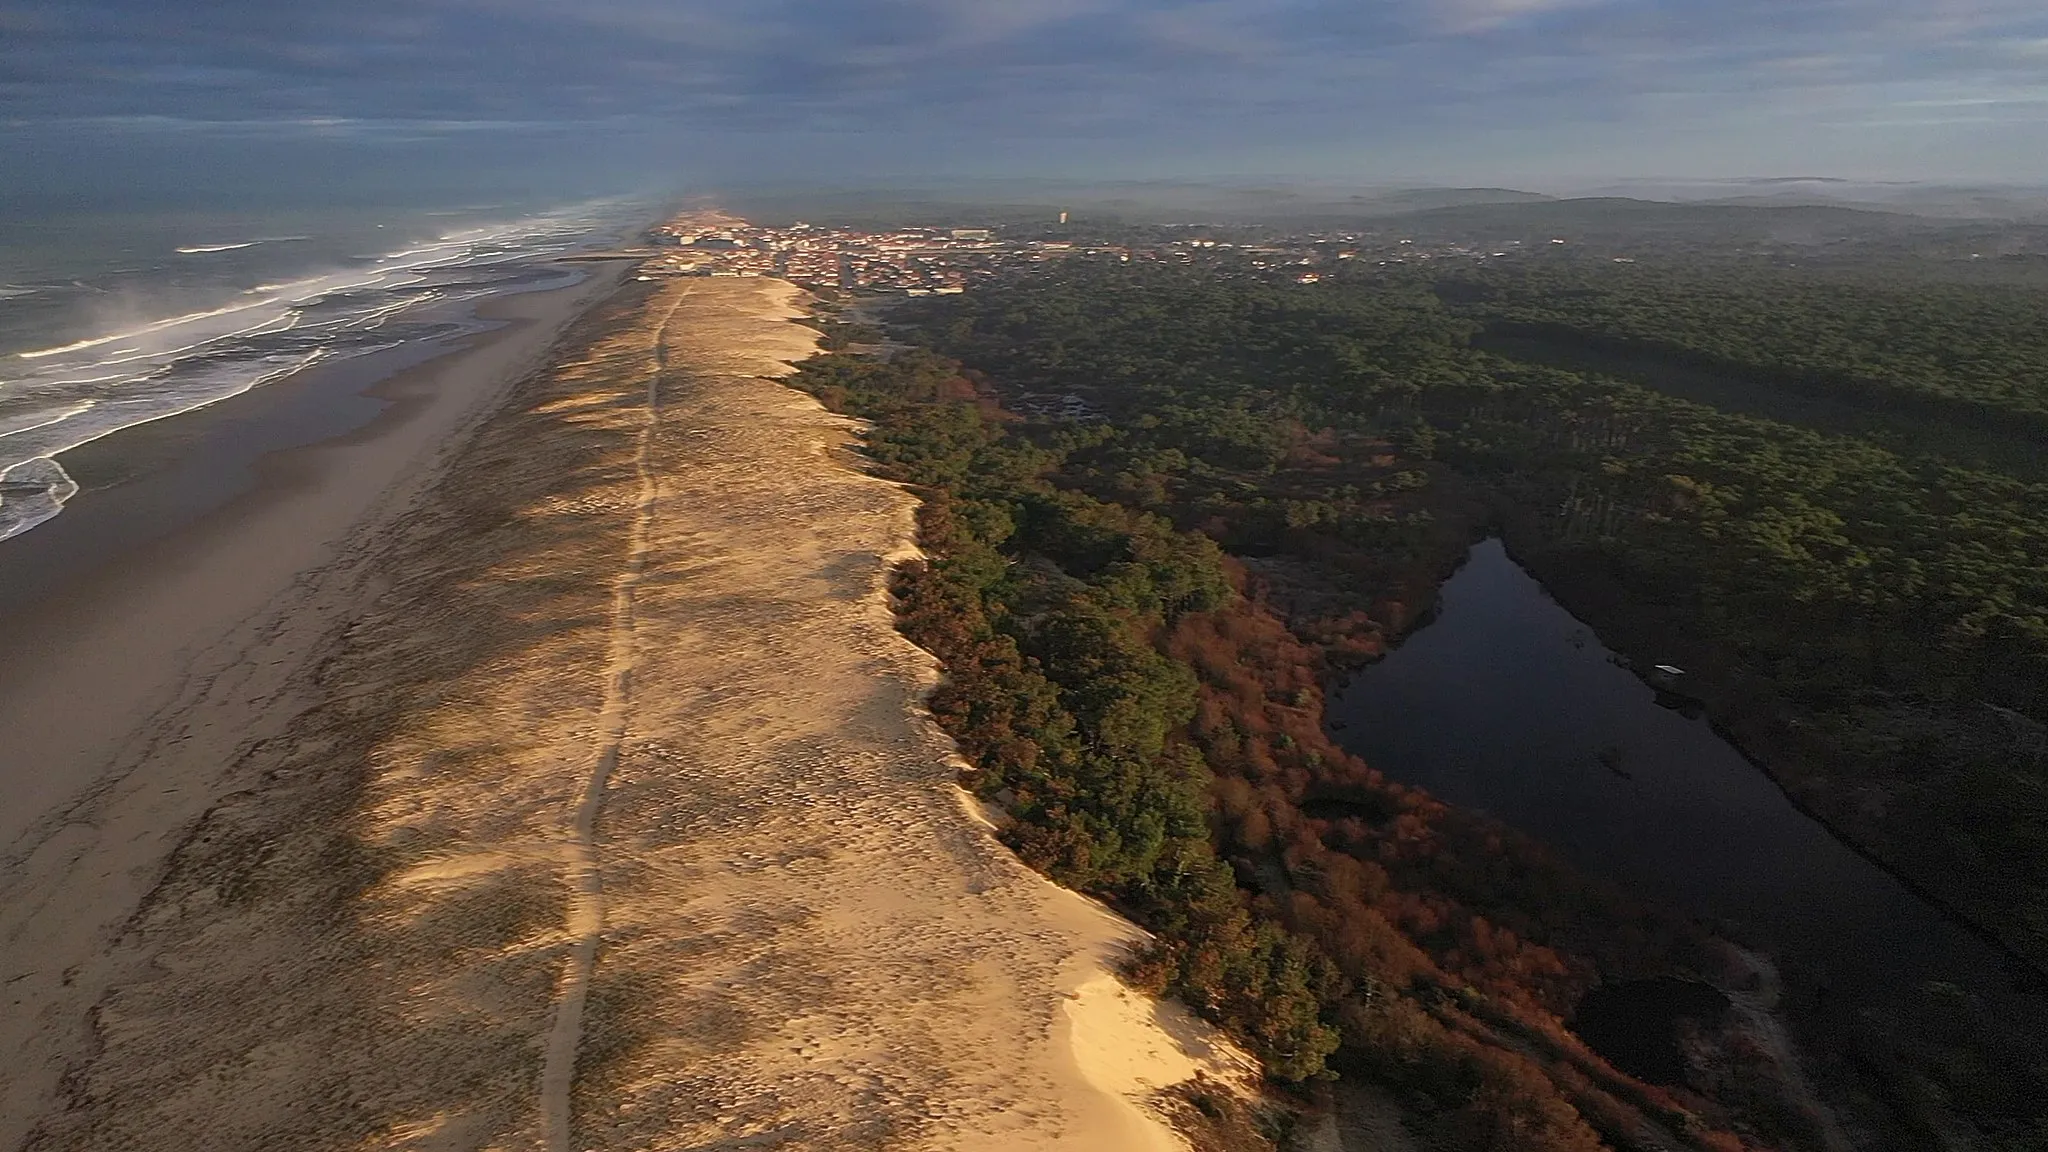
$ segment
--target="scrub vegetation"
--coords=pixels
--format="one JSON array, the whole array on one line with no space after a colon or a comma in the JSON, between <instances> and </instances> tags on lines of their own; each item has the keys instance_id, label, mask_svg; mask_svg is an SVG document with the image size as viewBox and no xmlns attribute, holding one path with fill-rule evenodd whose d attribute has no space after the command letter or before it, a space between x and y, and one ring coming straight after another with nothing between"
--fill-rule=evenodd
<instances>
[{"instance_id":1,"label":"scrub vegetation","mask_svg":"<svg viewBox=\"0 0 2048 1152\"><path fill-rule=\"evenodd\" d=\"M1082 263L898 310L898 335L924 346L883 358L835 353L806 363L793 382L872 424L867 447L882 471L919 489L927 561L904 569L896 587L903 628L948 670L932 707L973 764L969 785L1009 813L1008 839L1028 862L1067 884L1105 896L1160 937L1136 974L1232 1027L1285 1083L1353 1073L1399 1088L1428 1136L1444 1148L1809 1146L1813 1117L1785 1102L1766 1056L1727 1043L1710 1093L1641 1084L1612 1070L1560 1023L1594 983L1669 974L1720 978L1725 959L1705 932L1566 867L1534 842L1388 779L1335 746L1323 730L1322 686L1408 630L1467 544L1489 524L1621 649L1646 636L1686 659L1715 713L1802 801L2028 956L2048 955L2048 780L2037 749L2048 665L2048 490L1984 452L1915 453L1865 424L1767 417L1585 358L1658 355L1673 378L1774 363L1740 384L1760 407L1791 392L1880 423L1902 413L1980 447L2032 418L2028 350L2048 347L2019 311L2001 310L1980 339L1988 352L1913 392L1941 330L1969 323L1969 284L1912 333L1881 290L1745 273L1572 266L1526 273L1364 268L1308 286L1261 273ZM2026 1046L1972 1026L1953 997L1930 997L1927 1012L1858 1039L1858 1062L1906 1118L1964 1116L1992 1141L2038 1139L2041 1074ZM1849 301L1812 347L1838 371L1777 355L1831 290ZM1705 346L1724 323L1746 334ZM1697 298L1683 284L1724 275ZM1869 342L1859 358L1826 350Z\"/></svg>"}]
</instances>

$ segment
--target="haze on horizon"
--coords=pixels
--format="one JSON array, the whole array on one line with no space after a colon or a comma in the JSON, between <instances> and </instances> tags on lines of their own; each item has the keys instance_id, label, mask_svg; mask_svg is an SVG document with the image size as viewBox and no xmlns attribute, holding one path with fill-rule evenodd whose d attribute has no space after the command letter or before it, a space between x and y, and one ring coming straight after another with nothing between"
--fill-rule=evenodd
<instances>
[{"instance_id":1,"label":"haze on horizon","mask_svg":"<svg viewBox=\"0 0 2048 1152\"><path fill-rule=\"evenodd\" d=\"M1268 177L1396 183L1486 183L1562 192L1617 179L1804 176L1953 183L2048 183L2048 8L2030 0L1386 0L708 0L213 0L0 0L0 140L17 193L61 198L112 182L329 182L375 170L458 169L481 186L542 167L563 183L601 187L674 180L1121 179Z\"/></svg>"}]
</instances>

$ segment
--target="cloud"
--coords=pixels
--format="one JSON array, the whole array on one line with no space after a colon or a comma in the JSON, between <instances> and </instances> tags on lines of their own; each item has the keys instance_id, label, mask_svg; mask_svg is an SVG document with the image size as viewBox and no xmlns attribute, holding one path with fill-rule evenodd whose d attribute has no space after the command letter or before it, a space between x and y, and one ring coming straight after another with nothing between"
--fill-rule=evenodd
<instances>
[{"instance_id":1,"label":"cloud","mask_svg":"<svg viewBox=\"0 0 2048 1152\"><path fill-rule=\"evenodd\" d=\"M1973 100L2039 86L2048 47L2048 7L2035 0L1244 0L294 0L0 0L0 120L17 125L158 116L189 123L300 125L327 122L433 133L432 125L665 124L677 139L861 134L940 164L1020 153L1019 141L1124 140L1127 153L1250 158L1282 149L1424 154L1465 145L1480 160L1499 130L1561 140L1632 126L1647 136L1686 134L1737 163L1744 136L1763 123L1787 137L1851 119L1895 116L1902 100ZM1615 171L1632 161L1616 133Z\"/></svg>"},{"instance_id":2,"label":"cloud","mask_svg":"<svg viewBox=\"0 0 2048 1152\"><path fill-rule=\"evenodd\" d=\"M1478 33L1521 22L1550 13L1603 6L1612 0L1441 0L1436 7L1437 22L1443 29L1457 33Z\"/></svg>"}]
</instances>

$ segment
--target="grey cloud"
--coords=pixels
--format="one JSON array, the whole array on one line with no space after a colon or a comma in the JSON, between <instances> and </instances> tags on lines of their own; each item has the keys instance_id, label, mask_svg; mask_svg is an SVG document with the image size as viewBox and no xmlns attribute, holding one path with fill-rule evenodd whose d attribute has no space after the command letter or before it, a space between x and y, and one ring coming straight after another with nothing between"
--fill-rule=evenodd
<instances>
[{"instance_id":1,"label":"grey cloud","mask_svg":"<svg viewBox=\"0 0 2048 1152\"><path fill-rule=\"evenodd\" d=\"M959 154L964 141L997 152L1006 140L1117 139L1154 149L1332 141L1369 145L1509 128L1563 134L1634 119L1730 133L1764 115L1788 124L1814 103L1813 128L1856 106L1873 116L1914 85L1949 85L1956 100L2020 87L2048 61L2048 11L2032 0L1124 0L261 0L0 0L0 119L14 124L149 116L222 124L349 124L352 131L454 132L453 125L662 123L683 134L870 132L935 157Z\"/></svg>"}]
</instances>

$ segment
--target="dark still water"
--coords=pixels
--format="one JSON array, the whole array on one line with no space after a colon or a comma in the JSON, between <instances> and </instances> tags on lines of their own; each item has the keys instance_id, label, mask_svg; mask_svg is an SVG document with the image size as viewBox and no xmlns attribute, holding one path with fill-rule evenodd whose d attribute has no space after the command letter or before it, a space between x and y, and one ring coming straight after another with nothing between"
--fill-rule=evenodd
<instances>
[{"instance_id":1,"label":"dark still water","mask_svg":"<svg viewBox=\"0 0 2048 1152\"><path fill-rule=\"evenodd\" d=\"M1329 706L1339 742L1393 779L1421 786L1449 803L1486 812L1545 841L1575 863L1680 910L1734 925L1739 938L1762 945L1810 995L1817 988L1836 1005L1870 1012L1938 982L2030 1015L2043 1007L2039 997L2015 997L2004 958L1800 812L1705 721L1659 706L1656 692L1610 658L1595 636L1555 601L1492 540L1474 547L1467 563L1443 588L1439 617L1353 680Z\"/></svg>"}]
</instances>

